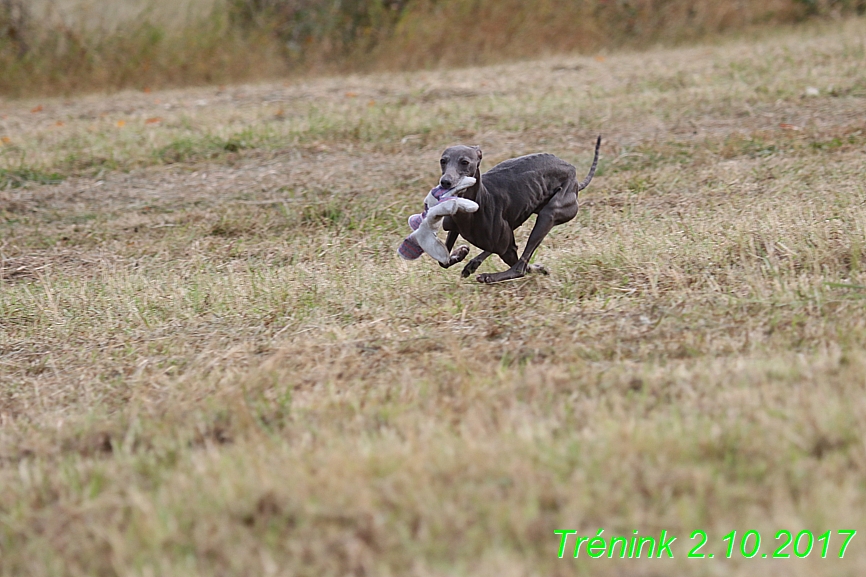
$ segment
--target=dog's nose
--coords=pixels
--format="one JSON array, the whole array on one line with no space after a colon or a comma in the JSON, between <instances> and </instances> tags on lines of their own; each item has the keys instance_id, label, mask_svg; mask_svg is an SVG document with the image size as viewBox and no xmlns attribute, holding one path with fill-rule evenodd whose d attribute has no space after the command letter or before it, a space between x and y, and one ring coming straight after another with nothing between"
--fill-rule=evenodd
<instances>
[{"instance_id":1,"label":"dog's nose","mask_svg":"<svg viewBox=\"0 0 866 577\"><path fill-rule=\"evenodd\" d=\"M446 177L444 177L440 179L440 184L443 188L448 189L452 188L452 183L450 179Z\"/></svg>"}]
</instances>

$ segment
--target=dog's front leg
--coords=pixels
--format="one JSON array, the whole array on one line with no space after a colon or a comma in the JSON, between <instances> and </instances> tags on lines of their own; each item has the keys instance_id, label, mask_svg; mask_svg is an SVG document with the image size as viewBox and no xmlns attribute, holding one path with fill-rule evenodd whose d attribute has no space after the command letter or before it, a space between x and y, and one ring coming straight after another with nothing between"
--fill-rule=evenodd
<instances>
[{"instance_id":1,"label":"dog's front leg","mask_svg":"<svg viewBox=\"0 0 866 577\"><path fill-rule=\"evenodd\" d=\"M475 272L479 267L492 253L488 251L484 251L469 261L462 271L461 276L465 278L469 276Z\"/></svg>"},{"instance_id":2,"label":"dog's front leg","mask_svg":"<svg viewBox=\"0 0 866 577\"><path fill-rule=\"evenodd\" d=\"M445 243L446 248L450 254L449 262L445 264L441 262L439 263L442 268L448 268L464 260L469 252L469 248L467 245L463 245L452 251L452 250L460 233L455 229L449 230ZM447 231L450 218L446 217L444 223L444 227Z\"/></svg>"}]
</instances>

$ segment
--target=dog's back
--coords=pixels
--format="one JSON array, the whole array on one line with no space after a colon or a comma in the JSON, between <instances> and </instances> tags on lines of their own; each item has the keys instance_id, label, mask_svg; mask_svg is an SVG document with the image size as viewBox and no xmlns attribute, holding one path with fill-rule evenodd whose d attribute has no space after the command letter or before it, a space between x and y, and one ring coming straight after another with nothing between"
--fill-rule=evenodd
<instances>
[{"instance_id":1,"label":"dog's back","mask_svg":"<svg viewBox=\"0 0 866 577\"><path fill-rule=\"evenodd\" d=\"M482 175L482 181L487 192L498 200L497 205L501 207L503 217L513 229L522 225L531 214L536 213L545 206L552 196L565 186L573 186L576 178L576 170L574 166L552 154L546 153L538 153L505 160L498 164Z\"/></svg>"}]
</instances>

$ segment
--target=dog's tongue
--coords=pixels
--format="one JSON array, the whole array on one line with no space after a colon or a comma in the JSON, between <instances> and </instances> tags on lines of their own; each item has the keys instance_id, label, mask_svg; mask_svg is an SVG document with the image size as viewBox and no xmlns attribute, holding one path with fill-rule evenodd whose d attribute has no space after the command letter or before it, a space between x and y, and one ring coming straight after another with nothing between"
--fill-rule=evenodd
<instances>
[{"instance_id":1,"label":"dog's tongue","mask_svg":"<svg viewBox=\"0 0 866 577\"><path fill-rule=\"evenodd\" d=\"M447 196L452 196L461 190L473 185L476 181L476 178L468 177L463 176L453 187L446 189L441 185L438 185L430 191L433 196L438 199Z\"/></svg>"}]
</instances>

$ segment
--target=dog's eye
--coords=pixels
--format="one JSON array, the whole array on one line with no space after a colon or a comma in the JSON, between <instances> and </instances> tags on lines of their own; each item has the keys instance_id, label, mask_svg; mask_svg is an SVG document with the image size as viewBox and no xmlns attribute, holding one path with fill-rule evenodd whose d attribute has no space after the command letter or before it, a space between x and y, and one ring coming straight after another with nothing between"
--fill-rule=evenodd
<instances>
[{"instance_id":1,"label":"dog's eye","mask_svg":"<svg viewBox=\"0 0 866 577\"><path fill-rule=\"evenodd\" d=\"M443 159L440 160L440 164L443 165L447 164L447 160L443 158Z\"/></svg>"},{"instance_id":2,"label":"dog's eye","mask_svg":"<svg viewBox=\"0 0 866 577\"><path fill-rule=\"evenodd\" d=\"M463 166L467 166L469 165L469 161L464 159L465 160L461 160L460 163Z\"/></svg>"}]
</instances>

